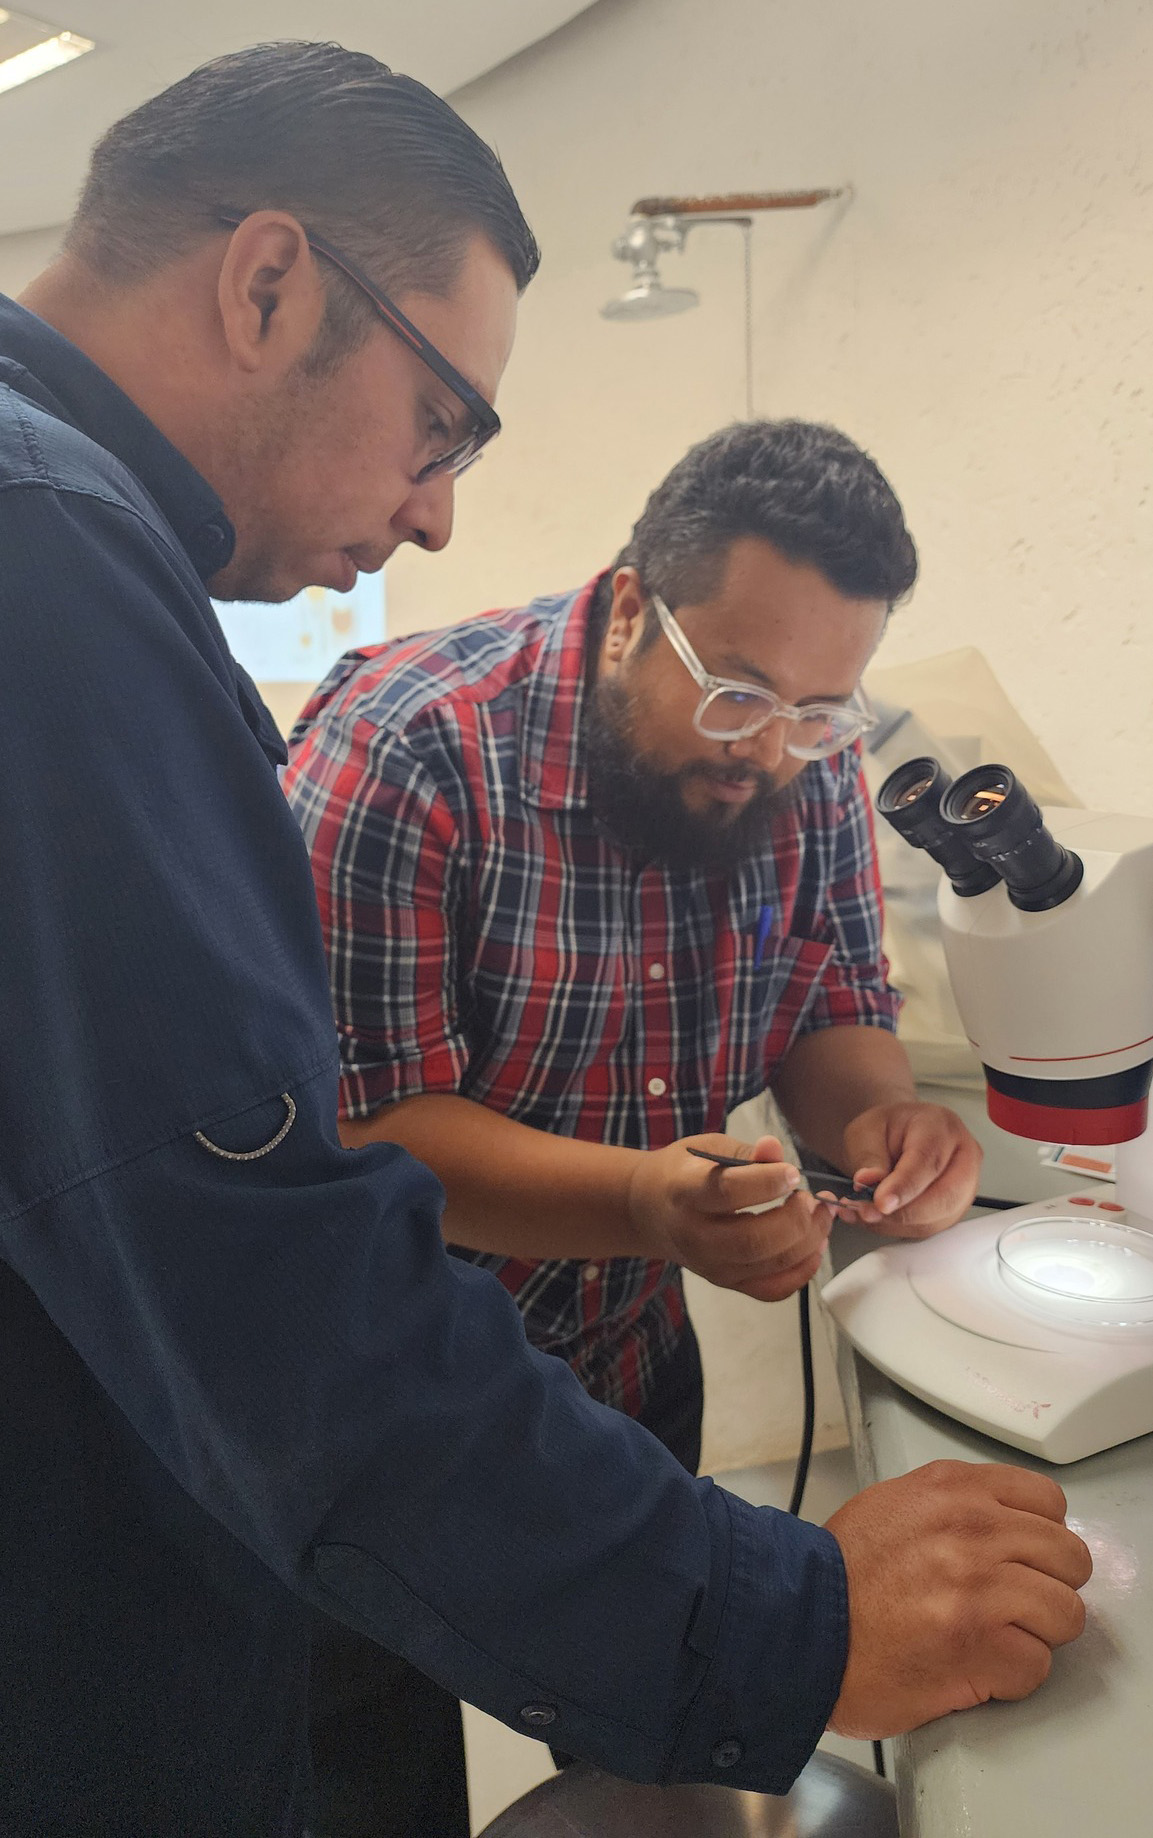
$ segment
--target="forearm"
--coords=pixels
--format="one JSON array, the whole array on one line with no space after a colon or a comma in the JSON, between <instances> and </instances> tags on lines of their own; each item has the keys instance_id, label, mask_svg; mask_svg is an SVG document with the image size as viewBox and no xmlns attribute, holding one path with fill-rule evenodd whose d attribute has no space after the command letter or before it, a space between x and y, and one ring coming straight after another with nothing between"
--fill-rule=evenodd
<instances>
[{"instance_id":1,"label":"forearm","mask_svg":"<svg viewBox=\"0 0 1153 1838\"><path fill-rule=\"evenodd\" d=\"M447 1193L443 1230L447 1242L525 1259L573 1259L647 1255L630 1215L629 1185L643 1152L555 1136L512 1120L456 1094L427 1094L384 1106L369 1118L342 1123L341 1139L352 1148L374 1140L399 1143L436 1173Z\"/></svg>"},{"instance_id":2,"label":"forearm","mask_svg":"<svg viewBox=\"0 0 1153 1838\"><path fill-rule=\"evenodd\" d=\"M190 1498L218 1520L288 1587L405 1656L449 1689L523 1729L522 1707L544 1701L556 1714L550 1736L613 1774L715 1781L783 1793L814 1746L839 1694L845 1659L845 1572L833 1535L783 1515L750 1507L695 1479L624 1415L592 1403L563 1361L530 1351L513 1301L486 1275L445 1257L437 1239L434 1182L405 1156L340 1154L331 1135L336 1081L328 1071L287 1081L297 1107L294 1125L252 1182L183 1134L38 1204L33 1231L11 1217L0 1235L4 1259L28 1287L17 1323L40 1319L28 1346L45 1348L66 1414L97 1385L141 1439L131 1459L154 1517L168 1497L149 1450ZM277 1097L214 1124L214 1137L238 1150L275 1124L284 1107ZM742 1760L730 1769L713 1758L734 1740Z\"/></svg>"},{"instance_id":3,"label":"forearm","mask_svg":"<svg viewBox=\"0 0 1153 1838\"><path fill-rule=\"evenodd\" d=\"M774 1094L796 1138L836 1166L845 1166L844 1131L854 1119L873 1106L912 1102L917 1097L907 1056L895 1036L883 1028L833 1026L800 1037L785 1058L773 1082Z\"/></svg>"}]
</instances>

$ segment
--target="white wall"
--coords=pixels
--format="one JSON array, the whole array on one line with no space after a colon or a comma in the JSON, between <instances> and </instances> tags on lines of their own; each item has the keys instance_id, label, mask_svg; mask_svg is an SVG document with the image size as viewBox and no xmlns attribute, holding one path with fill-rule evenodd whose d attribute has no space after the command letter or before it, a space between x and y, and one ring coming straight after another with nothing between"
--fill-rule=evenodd
<instances>
[{"instance_id":1,"label":"white wall","mask_svg":"<svg viewBox=\"0 0 1153 1838\"><path fill-rule=\"evenodd\" d=\"M854 183L853 204L761 219L755 232L757 410L832 419L872 449L899 489L924 556L922 586L886 641L885 662L976 642L1082 797L1153 813L1153 621L1151 310L1153 277L1153 14L1146 0L977 0L961 6L887 0L603 0L570 26L454 98L457 106L499 148L546 252L522 309L522 330L501 402L507 433L460 489L457 542L443 558L401 553L389 574L392 629L413 629L573 583L611 557L650 488L693 439L743 411L739 247L736 232L699 230L665 272L702 290L700 310L665 322L612 326L596 310L627 278L607 252L633 198L652 192Z\"/></svg>"},{"instance_id":2,"label":"white wall","mask_svg":"<svg viewBox=\"0 0 1153 1838\"><path fill-rule=\"evenodd\" d=\"M674 320L613 326L597 310L628 278L607 251L633 199L650 193L853 184L852 205L763 218L755 229L755 401L758 412L830 419L869 447L895 481L923 554L917 598L895 618L879 661L893 663L975 642L1083 799L1153 814L1153 524L1152 520L1153 10L1142 0L972 0L966 7L888 0L603 0L569 27L453 99L500 151L545 250L500 404L507 433L460 489L457 541L443 558L402 552L390 567L390 629L411 630L575 583L611 558L651 488L691 441L744 412L740 243L735 231L698 230L664 275L700 289L703 306ZM718 1467L782 1455L795 1445L799 1406L793 1308L764 1311L696 1285L693 1298L711 1382L705 1455ZM835 1439L836 1407L825 1369L822 1439Z\"/></svg>"},{"instance_id":3,"label":"white wall","mask_svg":"<svg viewBox=\"0 0 1153 1838\"><path fill-rule=\"evenodd\" d=\"M923 579L913 604L894 620L881 660L892 663L975 642L1085 801L1153 813L1153 632L1146 611L1153 583L1151 313L1153 279L1153 9L1143 0L971 0L964 7L899 0L602 0L580 19L453 99L501 152L546 252L522 309L522 331L500 404L507 432L460 488L457 539L443 558L402 551L390 568L390 628L404 632L575 583L612 557L651 487L691 441L744 411L739 241L734 232L699 230L665 274L703 292L698 311L666 322L611 326L596 309L627 280L607 251L634 198L652 192L854 184L852 206L761 219L755 232L756 408L835 421L872 449L899 489L923 553ZM796 1432L793 1308L762 1311L713 1295L702 1305L713 1384L709 1440L714 1460L737 1463L786 1452ZM43 264L58 233L0 240L0 288L12 292Z\"/></svg>"},{"instance_id":4,"label":"white wall","mask_svg":"<svg viewBox=\"0 0 1153 1838\"><path fill-rule=\"evenodd\" d=\"M62 225L0 237L0 292L14 298L42 270L57 252L63 232Z\"/></svg>"},{"instance_id":5,"label":"white wall","mask_svg":"<svg viewBox=\"0 0 1153 1838\"><path fill-rule=\"evenodd\" d=\"M634 198L650 191L854 183L852 206L762 218L755 231L757 408L836 420L875 452L902 494L925 562L916 600L894 620L883 662L976 642L1081 796L1153 814L1153 625L1146 610L1153 578L1153 336L1153 8L1144 0L971 0L964 7L891 0L602 0L570 25L452 99L501 152L545 249L545 262L522 307L522 330L501 401L507 432L460 488L457 539L443 558L402 551L390 568L390 623L402 632L573 583L610 558L655 481L694 438L743 411L739 238L702 228L665 272L700 287L702 308L667 322L612 326L596 310L627 278L607 249ZM18 287L42 264L59 232L0 239L0 289Z\"/></svg>"}]
</instances>

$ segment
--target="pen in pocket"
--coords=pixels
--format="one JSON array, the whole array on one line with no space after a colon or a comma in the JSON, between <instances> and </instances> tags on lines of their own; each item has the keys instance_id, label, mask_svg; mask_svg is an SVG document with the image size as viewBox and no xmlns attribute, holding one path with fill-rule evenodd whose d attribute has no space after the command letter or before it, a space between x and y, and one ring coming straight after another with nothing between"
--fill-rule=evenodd
<instances>
[{"instance_id":1,"label":"pen in pocket","mask_svg":"<svg viewBox=\"0 0 1153 1838\"><path fill-rule=\"evenodd\" d=\"M773 907L765 904L760 910L757 928L754 955L754 967L758 968L762 967L766 948L771 933L773 920Z\"/></svg>"}]
</instances>

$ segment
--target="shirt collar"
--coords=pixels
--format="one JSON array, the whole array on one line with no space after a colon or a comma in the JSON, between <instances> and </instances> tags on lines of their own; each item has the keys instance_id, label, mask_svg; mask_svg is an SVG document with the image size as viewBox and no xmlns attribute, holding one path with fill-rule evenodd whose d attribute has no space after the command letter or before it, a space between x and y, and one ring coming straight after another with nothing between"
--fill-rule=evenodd
<instances>
[{"instance_id":1,"label":"shirt collar","mask_svg":"<svg viewBox=\"0 0 1153 1838\"><path fill-rule=\"evenodd\" d=\"M0 293L0 378L59 418L64 419L122 462L150 493L201 577L205 581L231 560L236 534L215 491L136 405L102 370L51 325Z\"/></svg>"},{"instance_id":2,"label":"shirt collar","mask_svg":"<svg viewBox=\"0 0 1153 1838\"><path fill-rule=\"evenodd\" d=\"M588 627L594 594L603 575L598 575L581 589L558 600L525 696L521 751L521 782L524 795L543 809L579 808L587 803L588 791L583 732L586 691Z\"/></svg>"}]
</instances>

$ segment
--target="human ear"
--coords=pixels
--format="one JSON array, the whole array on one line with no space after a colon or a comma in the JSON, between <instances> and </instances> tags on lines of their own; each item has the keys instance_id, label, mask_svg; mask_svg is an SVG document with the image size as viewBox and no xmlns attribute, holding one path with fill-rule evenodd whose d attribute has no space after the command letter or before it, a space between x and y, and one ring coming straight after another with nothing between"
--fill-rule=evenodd
<instances>
[{"instance_id":1,"label":"human ear","mask_svg":"<svg viewBox=\"0 0 1153 1838\"><path fill-rule=\"evenodd\" d=\"M324 317L326 298L323 282L302 226L288 213L261 211L245 217L232 234L221 265L217 290L222 333L233 362L248 376L264 371L276 377L294 367L312 349Z\"/></svg>"},{"instance_id":2,"label":"human ear","mask_svg":"<svg viewBox=\"0 0 1153 1838\"><path fill-rule=\"evenodd\" d=\"M605 638L605 654L610 661L617 663L622 662L634 648L644 628L648 599L637 569L630 565L615 570L612 580L612 598Z\"/></svg>"}]
</instances>

